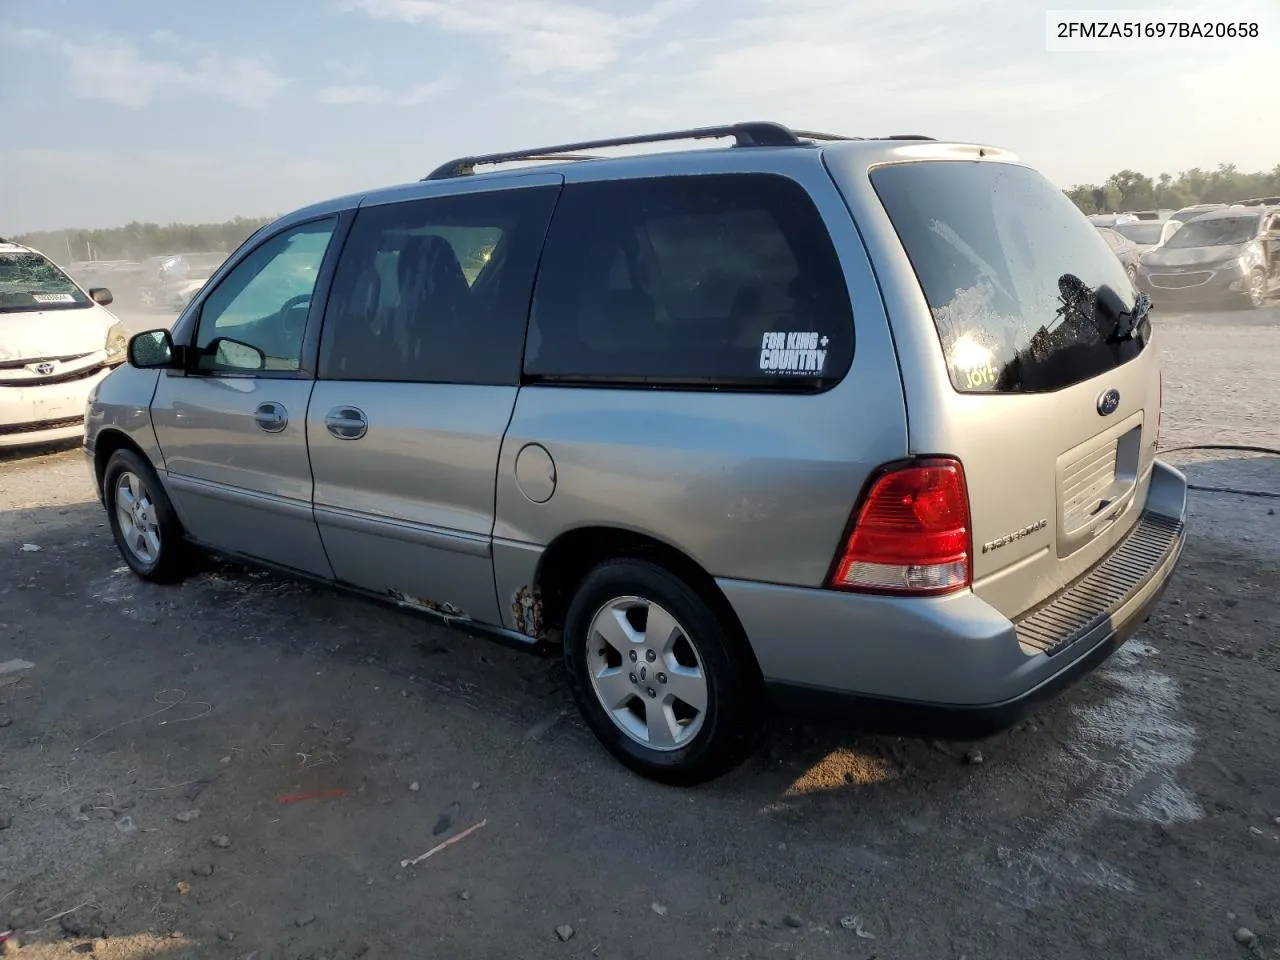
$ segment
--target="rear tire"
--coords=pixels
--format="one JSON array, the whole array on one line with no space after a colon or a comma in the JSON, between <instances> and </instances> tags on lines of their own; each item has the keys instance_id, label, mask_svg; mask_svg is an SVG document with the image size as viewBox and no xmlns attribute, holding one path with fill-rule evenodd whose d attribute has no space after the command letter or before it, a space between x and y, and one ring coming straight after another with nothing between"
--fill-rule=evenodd
<instances>
[{"instance_id":1,"label":"rear tire","mask_svg":"<svg viewBox=\"0 0 1280 960\"><path fill-rule=\"evenodd\" d=\"M601 563L586 576L569 605L564 630L564 655L572 692L584 719L605 748L623 764L646 778L672 785L690 786L712 780L742 763L755 748L763 727L764 704L755 667L723 621L692 587L663 568L642 560L622 559Z\"/></svg>"},{"instance_id":2,"label":"rear tire","mask_svg":"<svg viewBox=\"0 0 1280 960\"><path fill-rule=\"evenodd\" d=\"M189 550L179 520L155 471L145 459L130 449L120 449L111 455L104 472L103 497L111 530L122 557L135 574L143 579L159 583L171 583L182 579L189 570Z\"/></svg>"}]
</instances>

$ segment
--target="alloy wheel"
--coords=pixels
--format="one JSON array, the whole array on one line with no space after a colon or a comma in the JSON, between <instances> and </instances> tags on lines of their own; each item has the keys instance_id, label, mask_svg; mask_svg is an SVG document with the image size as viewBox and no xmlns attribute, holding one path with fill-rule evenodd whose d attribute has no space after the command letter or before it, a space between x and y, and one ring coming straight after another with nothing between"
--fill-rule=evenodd
<instances>
[{"instance_id":1,"label":"alloy wheel","mask_svg":"<svg viewBox=\"0 0 1280 960\"><path fill-rule=\"evenodd\" d=\"M656 751L668 752L687 746L702 728L708 706L709 689L701 658L687 630L665 608L640 596L617 597L602 606L594 615L588 633L587 668L594 694L614 724L633 741Z\"/></svg>"},{"instance_id":2,"label":"alloy wheel","mask_svg":"<svg viewBox=\"0 0 1280 960\"><path fill-rule=\"evenodd\" d=\"M144 565L154 564L159 557L161 548L159 524L156 507L143 481L134 473L127 471L120 473L117 483L115 497L116 514L122 542L135 558Z\"/></svg>"}]
</instances>

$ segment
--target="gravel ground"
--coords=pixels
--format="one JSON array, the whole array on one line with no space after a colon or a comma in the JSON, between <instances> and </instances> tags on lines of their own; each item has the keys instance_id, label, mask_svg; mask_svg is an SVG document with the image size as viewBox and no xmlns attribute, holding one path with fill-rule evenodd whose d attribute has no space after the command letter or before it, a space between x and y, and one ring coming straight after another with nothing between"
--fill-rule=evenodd
<instances>
[{"instance_id":1,"label":"gravel ground","mask_svg":"<svg viewBox=\"0 0 1280 960\"><path fill-rule=\"evenodd\" d=\"M528 657L329 590L216 564L177 588L138 583L121 565L76 449L0 458L0 932L13 926L28 956L332 958L370 957L753 958L1280 957L1280 716L1277 579L1280 575L1280 458L1178 452L1194 484L1191 539L1175 581L1153 619L1108 665L1014 731L971 747L780 726L745 768L699 791L665 789L628 775L600 750L572 713L556 662ZM1248 314L1166 315L1159 320L1166 367L1164 444L1230 443L1278 446L1280 309ZM464 838L414 866L403 863L480 824Z\"/></svg>"}]
</instances>

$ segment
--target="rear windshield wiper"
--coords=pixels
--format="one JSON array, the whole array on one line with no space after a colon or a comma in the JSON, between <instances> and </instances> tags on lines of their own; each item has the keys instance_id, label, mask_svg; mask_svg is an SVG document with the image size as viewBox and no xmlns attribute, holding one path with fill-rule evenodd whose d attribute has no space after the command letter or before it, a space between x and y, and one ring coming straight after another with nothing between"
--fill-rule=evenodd
<instances>
[{"instance_id":1,"label":"rear windshield wiper","mask_svg":"<svg viewBox=\"0 0 1280 960\"><path fill-rule=\"evenodd\" d=\"M1146 293L1141 293L1136 297L1133 308L1129 311L1117 313L1116 329L1112 335L1108 337L1106 343L1114 345L1134 338L1147 321L1152 305L1151 299Z\"/></svg>"}]
</instances>

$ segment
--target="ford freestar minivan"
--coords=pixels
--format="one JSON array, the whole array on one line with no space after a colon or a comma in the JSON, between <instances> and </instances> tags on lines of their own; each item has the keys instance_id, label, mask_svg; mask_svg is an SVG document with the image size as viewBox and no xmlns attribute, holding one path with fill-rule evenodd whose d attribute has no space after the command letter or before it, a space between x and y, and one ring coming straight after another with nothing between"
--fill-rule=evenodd
<instances>
[{"instance_id":1,"label":"ford freestar minivan","mask_svg":"<svg viewBox=\"0 0 1280 960\"><path fill-rule=\"evenodd\" d=\"M1156 458L1162 388L1148 306L1096 230L1053 184L1000 149L919 138L848 139L752 123L453 160L417 183L316 204L259 231L214 274L173 328L140 334L90 404L85 448L123 558L142 578L179 578L192 546L332 583L522 644L559 644L584 719L614 756L650 778L689 784L721 774L748 756L769 706L893 729L972 737L996 731L1100 662L1143 620L1172 573L1184 541L1185 478ZM585 152L623 144L718 138L732 146L602 159Z\"/></svg>"}]
</instances>

